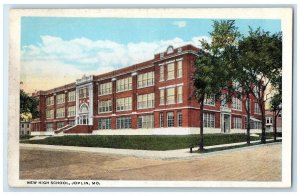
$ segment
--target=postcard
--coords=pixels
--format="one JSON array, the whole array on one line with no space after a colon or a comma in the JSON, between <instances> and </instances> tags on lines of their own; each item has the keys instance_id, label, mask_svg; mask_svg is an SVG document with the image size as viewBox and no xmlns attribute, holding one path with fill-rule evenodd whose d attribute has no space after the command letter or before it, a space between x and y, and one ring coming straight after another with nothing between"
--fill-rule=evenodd
<instances>
[{"instance_id":1,"label":"postcard","mask_svg":"<svg viewBox=\"0 0 300 196\"><path fill-rule=\"evenodd\" d=\"M10 187L226 187L287 188L291 186L292 137L292 46L293 10L289 8L174 8L135 9L11 9L9 20L9 114L8 179Z\"/></svg>"}]
</instances>

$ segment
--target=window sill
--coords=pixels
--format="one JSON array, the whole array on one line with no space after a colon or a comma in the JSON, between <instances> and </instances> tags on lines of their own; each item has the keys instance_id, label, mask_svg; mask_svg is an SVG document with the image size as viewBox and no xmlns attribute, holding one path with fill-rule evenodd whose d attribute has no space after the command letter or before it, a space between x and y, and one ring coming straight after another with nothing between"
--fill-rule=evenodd
<instances>
[{"instance_id":1,"label":"window sill","mask_svg":"<svg viewBox=\"0 0 300 196\"><path fill-rule=\"evenodd\" d=\"M109 111L105 112L98 112L98 114L103 114L112 113L112 111Z\"/></svg>"},{"instance_id":2,"label":"window sill","mask_svg":"<svg viewBox=\"0 0 300 196\"><path fill-rule=\"evenodd\" d=\"M242 111L242 109L236 109L232 108L232 110L237 111L243 112Z\"/></svg>"},{"instance_id":3,"label":"window sill","mask_svg":"<svg viewBox=\"0 0 300 196\"><path fill-rule=\"evenodd\" d=\"M127 92L127 91L131 91L133 89L129 89L121 91L116 91L116 93Z\"/></svg>"},{"instance_id":4,"label":"window sill","mask_svg":"<svg viewBox=\"0 0 300 196\"><path fill-rule=\"evenodd\" d=\"M149 109L153 109L155 107L149 107L145 108L137 108L137 110Z\"/></svg>"},{"instance_id":5,"label":"window sill","mask_svg":"<svg viewBox=\"0 0 300 196\"><path fill-rule=\"evenodd\" d=\"M154 85L155 84L147 86L137 87L137 89L147 88L148 87L153 87Z\"/></svg>"},{"instance_id":6,"label":"window sill","mask_svg":"<svg viewBox=\"0 0 300 196\"><path fill-rule=\"evenodd\" d=\"M116 112L123 112L132 111L132 109L128 110L116 110Z\"/></svg>"},{"instance_id":7,"label":"window sill","mask_svg":"<svg viewBox=\"0 0 300 196\"><path fill-rule=\"evenodd\" d=\"M170 78L169 80L169 77L166 81L174 80L176 78Z\"/></svg>"},{"instance_id":8,"label":"window sill","mask_svg":"<svg viewBox=\"0 0 300 196\"><path fill-rule=\"evenodd\" d=\"M112 93L107 93L109 94L98 94L98 96L99 96L112 95Z\"/></svg>"},{"instance_id":9,"label":"window sill","mask_svg":"<svg viewBox=\"0 0 300 196\"><path fill-rule=\"evenodd\" d=\"M167 103L164 105L174 105L178 103L176 103Z\"/></svg>"}]
</instances>

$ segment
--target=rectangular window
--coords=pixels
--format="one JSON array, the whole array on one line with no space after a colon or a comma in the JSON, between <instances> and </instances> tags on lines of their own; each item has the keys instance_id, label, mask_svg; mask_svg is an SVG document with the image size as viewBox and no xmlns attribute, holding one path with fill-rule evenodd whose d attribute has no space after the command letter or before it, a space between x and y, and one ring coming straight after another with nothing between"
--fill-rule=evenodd
<instances>
[{"instance_id":1,"label":"rectangular window","mask_svg":"<svg viewBox=\"0 0 300 196\"><path fill-rule=\"evenodd\" d=\"M99 101L98 110L99 113L111 112L112 110L112 100L107 100L105 101Z\"/></svg>"},{"instance_id":2,"label":"rectangular window","mask_svg":"<svg viewBox=\"0 0 300 196\"><path fill-rule=\"evenodd\" d=\"M167 115L167 123L168 127L174 127L174 113L172 112L168 112Z\"/></svg>"},{"instance_id":3,"label":"rectangular window","mask_svg":"<svg viewBox=\"0 0 300 196\"><path fill-rule=\"evenodd\" d=\"M182 78L182 61L178 61L177 64L177 78Z\"/></svg>"},{"instance_id":4,"label":"rectangular window","mask_svg":"<svg viewBox=\"0 0 300 196\"><path fill-rule=\"evenodd\" d=\"M167 79L169 80L174 79L174 63L169 63L167 66Z\"/></svg>"},{"instance_id":5,"label":"rectangular window","mask_svg":"<svg viewBox=\"0 0 300 196\"><path fill-rule=\"evenodd\" d=\"M149 72L147 73L146 73L138 75L138 88L148 87L149 86L153 86L154 84L154 72Z\"/></svg>"},{"instance_id":6,"label":"rectangular window","mask_svg":"<svg viewBox=\"0 0 300 196\"><path fill-rule=\"evenodd\" d=\"M60 94L56 96L56 104L60 104L65 103L65 94Z\"/></svg>"},{"instance_id":7,"label":"rectangular window","mask_svg":"<svg viewBox=\"0 0 300 196\"><path fill-rule=\"evenodd\" d=\"M79 89L79 98L87 98L88 96L88 87L84 87L84 88Z\"/></svg>"},{"instance_id":8,"label":"rectangular window","mask_svg":"<svg viewBox=\"0 0 300 196\"><path fill-rule=\"evenodd\" d=\"M160 81L164 81L164 65L161 65L160 68Z\"/></svg>"},{"instance_id":9,"label":"rectangular window","mask_svg":"<svg viewBox=\"0 0 300 196\"><path fill-rule=\"evenodd\" d=\"M131 90L132 88L132 77L127 77L129 78L126 78L118 80L117 80L116 84L117 82L117 92L126 91Z\"/></svg>"},{"instance_id":10,"label":"rectangular window","mask_svg":"<svg viewBox=\"0 0 300 196\"><path fill-rule=\"evenodd\" d=\"M178 119L177 117L178 123L178 127L182 127L182 112L178 112L177 115L178 113Z\"/></svg>"},{"instance_id":11,"label":"rectangular window","mask_svg":"<svg viewBox=\"0 0 300 196\"><path fill-rule=\"evenodd\" d=\"M257 122L257 121L250 120L250 128L253 129L261 129L261 122Z\"/></svg>"},{"instance_id":12,"label":"rectangular window","mask_svg":"<svg viewBox=\"0 0 300 196\"><path fill-rule=\"evenodd\" d=\"M99 86L99 95L104 95L111 94L112 92L112 82L109 82L101 84Z\"/></svg>"},{"instance_id":13,"label":"rectangular window","mask_svg":"<svg viewBox=\"0 0 300 196\"><path fill-rule=\"evenodd\" d=\"M75 106L70 106L72 107L68 107L68 117L70 117L75 116L76 112L75 111Z\"/></svg>"},{"instance_id":14,"label":"rectangular window","mask_svg":"<svg viewBox=\"0 0 300 196\"><path fill-rule=\"evenodd\" d=\"M227 108L228 107L227 100L227 95L226 94L222 94L221 99L221 107Z\"/></svg>"},{"instance_id":15,"label":"rectangular window","mask_svg":"<svg viewBox=\"0 0 300 196\"><path fill-rule=\"evenodd\" d=\"M49 105L47 106L52 105L54 104L54 96L50 96L52 97L48 97L46 100L46 105Z\"/></svg>"},{"instance_id":16,"label":"rectangular window","mask_svg":"<svg viewBox=\"0 0 300 196\"><path fill-rule=\"evenodd\" d=\"M64 122L58 122L57 125L57 129L59 129L63 127L64 127Z\"/></svg>"},{"instance_id":17,"label":"rectangular window","mask_svg":"<svg viewBox=\"0 0 300 196\"><path fill-rule=\"evenodd\" d=\"M68 92L68 102L76 101L75 100L76 96L75 91L70 91L72 92Z\"/></svg>"},{"instance_id":18,"label":"rectangular window","mask_svg":"<svg viewBox=\"0 0 300 196\"><path fill-rule=\"evenodd\" d=\"M256 102L254 106L254 111L256 114L260 114L261 112L259 104Z\"/></svg>"},{"instance_id":19,"label":"rectangular window","mask_svg":"<svg viewBox=\"0 0 300 196\"><path fill-rule=\"evenodd\" d=\"M53 119L54 117L54 110L53 109L51 110L46 110L46 118L49 119Z\"/></svg>"},{"instance_id":20,"label":"rectangular window","mask_svg":"<svg viewBox=\"0 0 300 196\"><path fill-rule=\"evenodd\" d=\"M98 122L98 128L101 129L111 129L111 118L100 118Z\"/></svg>"},{"instance_id":21,"label":"rectangular window","mask_svg":"<svg viewBox=\"0 0 300 196\"><path fill-rule=\"evenodd\" d=\"M215 126L215 114L211 113L204 113L203 116L203 121L204 125L202 126L209 128L214 128Z\"/></svg>"},{"instance_id":22,"label":"rectangular window","mask_svg":"<svg viewBox=\"0 0 300 196\"><path fill-rule=\"evenodd\" d=\"M64 118L65 116L65 108L60 108L56 110L56 118Z\"/></svg>"},{"instance_id":23,"label":"rectangular window","mask_svg":"<svg viewBox=\"0 0 300 196\"><path fill-rule=\"evenodd\" d=\"M273 124L272 117L266 117L266 124L268 125L272 125Z\"/></svg>"},{"instance_id":24,"label":"rectangular window","mask_svg":"<svg viewBox=\"0 0 300 196\"><path fill-rule=\"evenodd\" d=\"M233 117L233 128L236 129L241 129L242 127L242 118L238 117Z\"/></svg>"},{"instance_id":25,"label":"rectangular window","mask_svg":"<svg viewBox=\"0 0 300 196\"><path fill-rule=\"evenodd\" d=\"M177 103L182 103L183 102L182 97L182 87L184 86L178 86L177 89Z\"/></svg>"},{"instance_id":26,"label":"rectangular window","mask_svg":"<svg viewBox=\"0 0 300 196\"><path fill-rule=\"evenodd\" d=\"M47 123L46 126L46 131L53 131L53 123Z\"/></svg>"},{"instance_id":27,"label":"rectangular window","mask_svg":"<svg viewBox=\"0 0 300 196\"><path fill-rule=\"evenodd\" d=\"M167 104L175 104L175 88L168 88L167 91Z\"/></svg>"},{"instance_id":28,"label":"rectangular window","mask_svg":"<svg viewBox=\"0 0 300 196\"><path fill-rule=\"evenodd\" d=\"M154 93L149 93L151 94L138 95L137 98L137 109L153 108L154 106Z\"/></svg>"},{"instance_id":29,"label":"rectangular window","mask_svg":"<svg viewBox=\"0 0 300 196\"><path fill-rule=\"evenodd\" d=\"M131 128L131 117L118 117L117 120L117 129L124 129Z\"/></svg>"},{"instance_id":30,"label":"rectangular window","mask_svg":"<svg viewBox=\"0 0 300 196\"><path fill-rule=\"evenodd\" d=\"M160 127L164 127L164 114L162 113L160 113Z\"/></svg>"},{"instance_id":31,"label":"rectangular window","mask_svg":"<svg viewBox=\"0 0 300 196\"><path fill-rule=\"evenodd\" d=\"M233 97L232 100L232 108L236 110L242 110L242 101L236 97Z\"/></svg>"},{"instance_id":32,"label":"rectangular window","mask_svg":"<svg viewBox=\"0 0 300 196\"><path fill-rule=\"evenodd\" d=\"M213 95L207 95L204 101L205 106L206 105L215 106L215 96Z\"/></svg>"},{"instance_id":33,"label":"rectangular window","mask_svg":"<svg viewBox=\"0 0 300 196\"><path fill-rule=\"evenodd\" d=\"M160 89L160 105L164 105L165 103L165 90L164 89Z\"/></svg>"},{"instance_id":34,"label":"rectangular window","mask_svg":"<svg viewBox=\"0 0 300 196\"><path fill-rule=\"evenodd\" d=\"M120 98L116 100L116 110L119 111L123 111L132 110L132 97L127 97L123 98Z\"/></svg>"},{"instance_id":35,"label":"rectangular window","mask_svg":"<svg viewBox=\"0 0 300 196\"><path fill-rule=\"evenodd\" d=\"M138 119L138 128L153 128L154 126L154 116L152 115L146 115L142 116L139 116Z\"/></svg>"}]
</instances>

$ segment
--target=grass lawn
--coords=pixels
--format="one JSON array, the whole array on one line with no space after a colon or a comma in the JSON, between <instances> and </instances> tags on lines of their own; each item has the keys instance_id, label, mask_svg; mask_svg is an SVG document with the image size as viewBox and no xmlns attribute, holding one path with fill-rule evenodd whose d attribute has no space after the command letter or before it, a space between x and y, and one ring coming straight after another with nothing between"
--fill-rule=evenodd
<instances>
[{"instance_id":1,"label":"grass lawn","mask_svg":"<svg viewBox=\"0 0 300 196\"><path fill-rule=\"evenodd\" d=\"M190 145L198 146L199 135L169 136L152 136L136 136L138 135L129 136L113 135L115 136L93 135L90 136L73 136L51 137L46 138L42 140L33 140L21 141L21 143L40 144L55 145L72 146L95 147L115 148L126 149L153 150L171 150L189 148ZM246 134L204 134L204 140L205 146L233 143L246 141ZM260 140L260 137L251 137L251 140Z\"/></svg>"}]
</instances>

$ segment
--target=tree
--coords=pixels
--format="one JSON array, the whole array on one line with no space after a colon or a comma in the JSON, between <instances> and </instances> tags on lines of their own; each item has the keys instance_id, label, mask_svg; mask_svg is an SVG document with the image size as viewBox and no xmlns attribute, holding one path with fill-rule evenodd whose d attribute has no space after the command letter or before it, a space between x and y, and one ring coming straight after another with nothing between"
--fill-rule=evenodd
<instances>
[{"instance_id":1,"label":"tree","mask_svg":"<svg viewBox=\"0 0 300 196\"><path fill-rule=\"evenodd\" d=\"M239 50L241 58L244 63L243 66L252 82L255 87L252 91L252 95L255 96L261 112L262 129L262 133L261 142L264 143L266 142L266 136L265 132L266 128L265 121L265 103L267 99L265 95L268 86L273 79L280 75L282 67L282 37L281 33L276 33L271 35L270 32L265 32L259 28L253 31L250 27L249 36L242 38L239 43Z\"/></svg>"},{"instance_id":2,"label":"tree","mask_svg":"<svg viewBox=\"0 0 300 196\"><path fill-rule=\"evenodd\" d=\"M277 91L276 92L271 99L270 103L271 109L273 113L274 121L273 119L274 137L274 141L276 141L277 131L277 118L281 112L282 108L282 78L281 73L278 77L273 80L272 79L272 84L274 88L273 90Z\"/></svg>"},{"instance_id":3,"label":"tree","mask_svg":"<svg viewBox=\"0 0 300 196\"><path fill-rule=\"evenodd\" d=\"M282 109L282 96L278 93L276 93L272 98L270 104L271 102L271 109L273 113L274 118L273 122L274 134L274 141L275 141L278 139L276 138L277 134L277 118L279 115Z\"/></svg>"},{"instance_id":4,"label":"tree","mask_svg":"<svg viewBox=\"0 0 300 196\"><path fill-rule=\"evenodd\" d=\"M31 118L33 119L38 117L38 110L37 112L38 101L37 99L28 95L25 91L21 89L20 92L20 119L23 120L27 120L29 119L25 119L26 114L31 114Z\"/></svg>"},{"instance_id":5,"label":"tree","mask_svg":"<svg viewBox=\"0 0 300 196\"><path fill-rule=\"evenodd\" d=\"M237 29L234 25L235 22L232 20L213 21L213 30L210 34L213 42L209 43L205 40L200 40L203 51L200 51L195 63L195 71L193 79L195 90L195 95L197 99L200 104L200 132L199 151L204 151L203 120L203 116L204 102L206 97L209 96L214 95L214 100L218 99L222 95L222 91L227 87L228 82L230 82L232 78L232 74L230 71L232 68L232 53L228 52L232 49L234 49L234 45L236 45L236 39L239 35Z\"/></svg>"}]
</instances>

